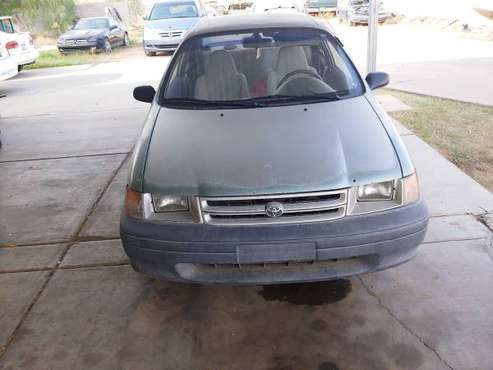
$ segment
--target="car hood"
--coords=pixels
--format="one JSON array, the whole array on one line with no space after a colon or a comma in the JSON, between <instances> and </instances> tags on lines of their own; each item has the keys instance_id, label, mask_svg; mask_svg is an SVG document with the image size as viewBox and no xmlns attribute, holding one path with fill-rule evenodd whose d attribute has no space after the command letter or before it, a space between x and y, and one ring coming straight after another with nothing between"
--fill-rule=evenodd
<instances>
[{"instance_id":1,"label":"car hood","mask_svg":"<svg viewBox=\"0 0 493 370\"><path fill-rule=\"evenodd\" d=\"M144 175L143 192L181 195L222 196L266 194L318 191L343 188L355 185L388 180L402 177L399 161L392 144L382 124L365 97L361 96L341 101L315 104L253 109L218 110L186 110L162 108L159 112L150 143Z\"/></svg>"},{"instance_id":2,"label":"car hood","mask_svg":"<svg viewBox=\"0 0 493 370\"><path fill-rule=\"evenodd\" d=\"M170 29L175 30L187 30L197 23L199 19L198 17L190 17L186 18L172 18L156 20L148 21L144 27L156 31L161 31Z\"/></svg>"},{"instance_id":3,"label":"car hood","mask_svg":"<svg viewBox=\"0 0 493 370\"><path fill-rule=\"evenodd\" d=\"M85 30L71 30L64 33L61 37L64 38L74 38L83 39L100 35L104 34L107 31L104 29L87 29Z\"/></svg>"}]
</instances>

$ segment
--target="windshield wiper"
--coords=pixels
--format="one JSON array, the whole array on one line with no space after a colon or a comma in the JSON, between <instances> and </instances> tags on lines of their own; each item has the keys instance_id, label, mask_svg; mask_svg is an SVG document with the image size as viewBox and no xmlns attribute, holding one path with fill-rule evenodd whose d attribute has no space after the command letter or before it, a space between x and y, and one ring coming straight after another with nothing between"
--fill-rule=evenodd
<instances>
[{"instance_id":1,"label":"windshield wiper","mask_svg":"<svg viewBox=\"0 0 493 370\"><path fill-rule=\"evenodd\" d=\"M302 103L306 103L334 101L341 100L346 94L347 96L348 91L337 91L328 93L308 95L273 95L255 98L249 100L258 104L258 106L268 106L272 104L278 105L279 104Z\"/></svg>"},{"instance_id":2,"label":"windshield wiper","mask_svg":"<svg viewBox=\"0 0 493 370\"><path fill-rule=\"evenodd\" d=\"M257 104L249 99L247 100L221 101L212 101L199 99L189 98L165 98L162 102L167 105L182 107L189 107L193 109L213 108L218 109L225 108L223 109L232 108L246 108L255 107Z\"/></svg>"},{"instance_id":3,"label":"windshield wiper","mask_svg":"<svg viewBox=\"0 0 493 370\"><path fill-rule=\"evenodd\" d=\"M240 100L218 101L189 98L165 98L162 102L166 105L177 107L187 107L191 109L204 109L208 108L213 109L250 108L257 108L282 105L288 105L294 103L300 103L298 104L309 103L324 102L340 100L350 92L347 89L342 91L332 92L328 93L298 96L299 95L272 95L253 98Z\"/></svg>"}]
</instances>

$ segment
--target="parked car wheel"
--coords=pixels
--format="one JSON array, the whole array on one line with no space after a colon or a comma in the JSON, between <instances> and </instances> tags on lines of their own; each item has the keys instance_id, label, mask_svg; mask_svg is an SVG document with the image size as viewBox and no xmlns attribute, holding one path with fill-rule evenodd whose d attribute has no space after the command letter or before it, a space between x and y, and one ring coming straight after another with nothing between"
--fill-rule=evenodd
<instances>
[{"instance_id":1,"label":"parked car wheel","mask_svg":"<svg viewBox=\"0 0 493 370\"><path fill-rule=\"evenodd\" d=\"M18 72L21 72L23 70L24 66L22 65L18 65Z\"/></svg>"},{"instance_id":2,"label":"parked car wheel","mask_svg":"<svg viewBox=\"0 0 493 370\"><path fill-rule=\"evenodd\" d=\"M111 53L112 51L112 47L110 42L109 39L106 38L104 41L104 46L103 51L106 53Z\"/></svg>"},{"instance_id":3,"label":"parked car wheel","mask_svg":"<svg viewBox=\"0 0 493 370\"><path fill-rule=\"evenodd\" d=\"M156 54L155 52L147 51L145 49L145 55L148 56L155 56Z\"/></svg>"},{"instance_id":4,"label":"parked car wheel","mask_svg":"<svg viewBox=\"0 0 493 370\"><path fill-rule=\"evenodd\" d=\"M129 36L126 32L124 35L124 39L123 43L125 47L129 47L130 45L130 41Z\"/></svg>"}]
</instances>

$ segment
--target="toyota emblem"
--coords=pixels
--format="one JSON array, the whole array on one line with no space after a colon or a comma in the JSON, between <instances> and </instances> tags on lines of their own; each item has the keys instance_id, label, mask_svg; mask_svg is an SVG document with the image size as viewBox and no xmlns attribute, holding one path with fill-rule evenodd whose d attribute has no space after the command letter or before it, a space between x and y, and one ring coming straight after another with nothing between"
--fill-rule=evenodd
<instances>
[{"instance_id":1,"label":"toyota emblem","mask_svg":"<svg viewBox=\"0 0 493 370\"><path fill-rule=\"evenodd\" d=\"M272 217L273 218L282 216L284 212L284 208L282 204L278 202L270 202L266 204L265 208L265 212L268 217Z\"/></svg>"}]
</instances>

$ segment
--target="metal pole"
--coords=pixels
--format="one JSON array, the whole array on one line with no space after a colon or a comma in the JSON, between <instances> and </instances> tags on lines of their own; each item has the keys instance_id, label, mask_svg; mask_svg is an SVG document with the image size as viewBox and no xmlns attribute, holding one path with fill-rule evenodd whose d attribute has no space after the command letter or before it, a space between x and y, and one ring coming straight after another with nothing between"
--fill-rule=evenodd
<instances>
[{"instance_id":1,"label":"metal pole","mask_svg":"<svg viewBox=\"0 0 493 370\"><path fill-rule=\"evenodd\" d=\"M369 7L368 30L368 38L367 61L367 73L374 72L376 71L377 41L378 14L378 4L379 0L369 0Z\"/></svg>"}]
</instances>

